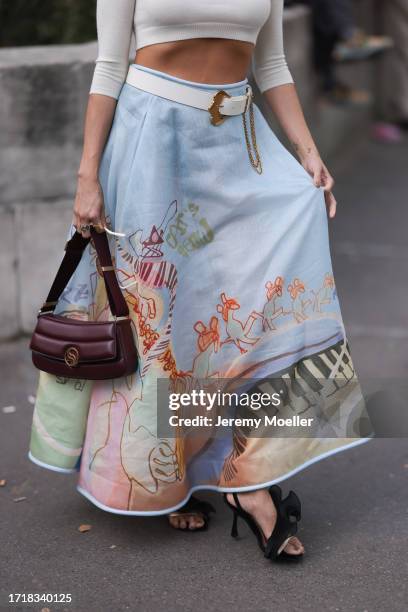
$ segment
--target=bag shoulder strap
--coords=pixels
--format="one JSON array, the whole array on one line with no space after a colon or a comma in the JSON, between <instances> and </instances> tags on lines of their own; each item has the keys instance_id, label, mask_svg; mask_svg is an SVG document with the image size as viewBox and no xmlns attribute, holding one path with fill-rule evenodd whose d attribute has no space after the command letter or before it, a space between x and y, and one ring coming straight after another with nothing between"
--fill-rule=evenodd
<instances>
[{"instance_id":1,"label":"bag shoulder strap","mask_svg":"<svg viewBox=\"0 0 408 612\"><path fill-rule=\"evenodd\" d=\"M53 311L63 291L76 269L82 257L84 251L91 239L95 247L102 272L104 280L111 311L115 317L128 316L129 310L125 299L119 286L114 268L112 262L108 239L105 231L97 231L92 225L90 229L91 236L86 238L77 231L66 244L65 249L65 254L56 275L46 300L40 309L39 313L49 312Z\"/></svg>"}]
</instances>

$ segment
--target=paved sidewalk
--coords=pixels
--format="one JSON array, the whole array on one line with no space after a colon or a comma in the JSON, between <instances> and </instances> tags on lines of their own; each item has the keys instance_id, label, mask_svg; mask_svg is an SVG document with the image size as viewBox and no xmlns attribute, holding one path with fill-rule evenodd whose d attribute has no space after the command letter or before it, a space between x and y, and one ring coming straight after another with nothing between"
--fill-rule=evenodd
<instances>
[{"instance_id":1,"label":"paved sidewalk","mask_svg":"<svg viewBox=\"0 0 408 612\"><path fill-rule=\"evenodd\" d=\"M85 612L138 611L244 612L248 610L289 612L313 610L351 612L403 611L407 610L408 486L408 446L406 440L376 440L318 463L284 483L299 492L304 506L301 533L308 553L300 567L272 564L262 557L253 537L244 526L239 542L229 537L230 515L218 495L202 495L217 506L217 514L208 533L179 533L168 528L165 519L119 517L100 511L75 492L76 476L65 476L40 469L26 459L32 410L28 396L35 393L37 378L25 340L0 346L0 428L1 458L0 477L8 480L0 490L1 524L1 558L0 609L64 610ZM331 225L333 258L337 286L356 368L361 377L408 377L407 240L408 144L385 148L369 142L357 142L333 169L337 179L338 217ZM45 604L19 608L7 605L8 593L72 593L74 603L63 606ZM78 533L78 526L84 522L92 525L91 532ZM5 406L15 406L15 412L2 412Z\"/></svg>"}]
</instances>

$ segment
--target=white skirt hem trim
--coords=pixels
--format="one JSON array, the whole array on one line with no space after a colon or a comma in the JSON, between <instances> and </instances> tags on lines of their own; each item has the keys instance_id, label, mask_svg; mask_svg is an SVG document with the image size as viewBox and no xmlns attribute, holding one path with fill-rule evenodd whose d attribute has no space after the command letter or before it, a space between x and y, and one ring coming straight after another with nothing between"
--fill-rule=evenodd
<instances>
[{"instance_id":1,"label":"white skirt hem trim","mask_svg":"<svg viewBox=\"0 0 408 612\"><path fill-rule=\"evenodd\" d=\"M374 438L361 438L350 444L328 451L309 460L282 476L273 480L259 484L241 487L221 487L210 485L198 485L191 488L188 494L182 502L172 507L163 510L153 511L135 511L115 509L100 502L91 494L80 486L76 487L78 492L100 509L117 515L136 516L155 516L166 515L179 509L186 504L191 495L197 491L212 491L221 493L236 492L246 492L268 487L283 481L291 477L304 469L321 460L335 454L360 445Z\"/></svg>"},{"instance_id":2,"label":"white skirt hem trim","mask_svg":"<svg viewBox=\"0 0 408 612\"><path fill-rule=\"evenodd\" d=\"M74 468L73 469L67 468L62 468L48 464L36 458L32 455L31 451L29 451L28 454L28 458L35 464L46 469L48 469L55 472L67 474L78 472L79 471Z\"/></svg>"}]
</instances>

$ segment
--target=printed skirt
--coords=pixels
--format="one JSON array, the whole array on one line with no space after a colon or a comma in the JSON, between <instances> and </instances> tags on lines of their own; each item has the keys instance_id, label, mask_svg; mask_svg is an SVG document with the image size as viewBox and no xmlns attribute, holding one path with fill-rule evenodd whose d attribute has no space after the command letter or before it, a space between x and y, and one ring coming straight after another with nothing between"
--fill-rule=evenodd
<instances>
[{"instance_id":1,"label":"printed skirt","mask_svg":"<svg viewBox=\"0 0 408 612\"><path fill-rule=\"evenodd\" d=\"M264 171L260 175L250 163L241 115L229 117L221 125L212 126L207 112L160 97L125 83L119 97L112 126L101 160L100 171L108 228L125 236L108 235L117 277L128 304L139 355L139 367L130 377L98 381L62 378L40 371L33 419L29 456L36 464L61 472L78 472L78 490L100 508L120 514L145 515L164 514L181 507L195 490L242 491L264 487L283 480L316 461L366 441L349 416L364 412L364 404L345 335L332 268L324 193L278 139L254 103L256 137ZM231 425L230 435L217 436L211 426L195 439L186 430L164 437L159 430L158 380L168 381L173 390L189 392L199 380L223 381L241 379L268 380L288 398L281 414L307 415L316 395L327 427L317 435L286 435L274 430L260 436L254 428ZM94 247L91 242L56 306L55 313L86 320L106 320L112 318ZM134 64L131 69L146 70L172 80L233 95L244 94L247 81L217 85L200 84ZM322 383L322 378L330 381L329 390ZM76 230L71 224L67 238Z\"/></svg>"}]
</instances>

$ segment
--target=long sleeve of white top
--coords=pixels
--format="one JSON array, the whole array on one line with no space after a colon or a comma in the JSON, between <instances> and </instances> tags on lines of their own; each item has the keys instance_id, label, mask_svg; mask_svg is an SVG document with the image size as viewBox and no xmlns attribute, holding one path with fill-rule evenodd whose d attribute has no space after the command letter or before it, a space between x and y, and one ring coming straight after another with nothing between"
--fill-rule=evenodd
<instances>
[{"instance_id":1,"label":"long sleeve of white top","mask_svg":"<svg viewBox=\"0 0 408 612\"><path fill-rule=\"evenodd\" d=\"M90 93L100 93L117 99L127 74L129 63L129 56L134 20L134 13L136 0L98 0L96 13L98 44L98 54L91 85Z\"/></svg>"},{"instance_id":2,"label":"long sleeve of white top","mask_svg":"<svg viewBox=\"0 0 408 612\"><path fill-rule=\"evenodd\" d=\"M255 81L262 93L268 89L277 86L294 82L292 76L288 67L284 50L283 35L283 0L271 0L271 10L268 19L259 32L252 58L252 70Z\"/></svg>"}]
</instances>

